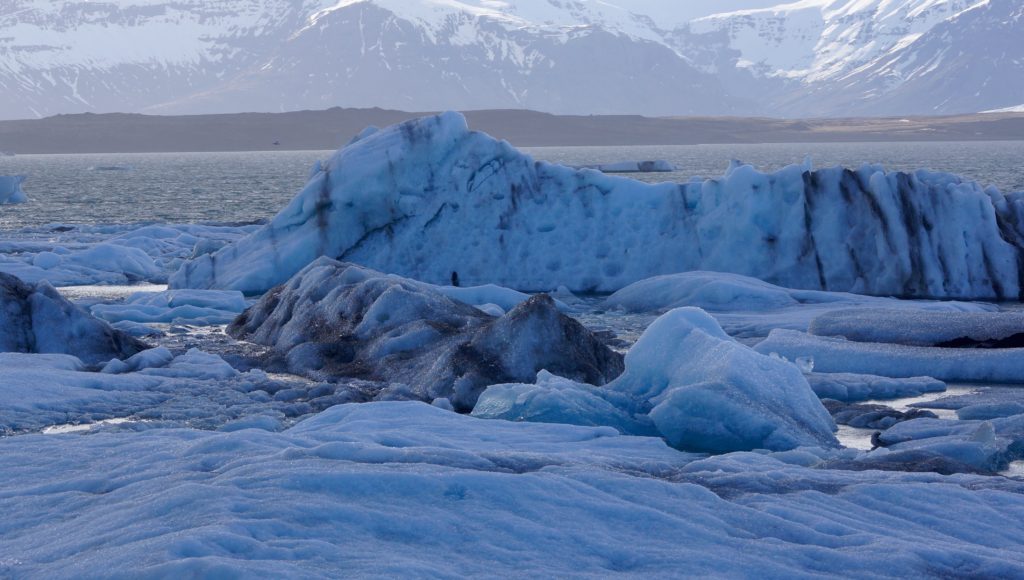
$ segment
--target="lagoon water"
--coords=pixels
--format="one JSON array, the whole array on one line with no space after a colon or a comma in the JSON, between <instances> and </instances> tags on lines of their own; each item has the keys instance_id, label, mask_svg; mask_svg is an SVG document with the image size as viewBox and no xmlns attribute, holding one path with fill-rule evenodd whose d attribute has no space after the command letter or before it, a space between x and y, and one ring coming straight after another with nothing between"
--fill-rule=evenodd
<instances>
[{"instance_id":1,"label":"lagoon water","mask_svg":"<svg viewBox=\"0 0 1024 580\"><path fill-rule=\"evenodd\" d=\"M0 158L0 174L23 174L29 177L24 186L30 203L0 208L0 229L7 230L57 223L80 224L154 222L243 222L269 218L282 208L305 183L311 164L332 154L328 151L274 151L268 152L62 155L29 155ZM674 173L642 174L633 177L647 181L687 181L693 177L721 176L730 159L738 159L769 171L810 158L817 167L836 165L857 166L863 163L880 163L891 169L909 170L923 168L960 174L1007 192L1024 190L1024 141L1011 142L801 144L598 147L554 147L525 149L537 159L573 165L632 160L666 159L681 170Z\"/></svg>"}]
</instances>

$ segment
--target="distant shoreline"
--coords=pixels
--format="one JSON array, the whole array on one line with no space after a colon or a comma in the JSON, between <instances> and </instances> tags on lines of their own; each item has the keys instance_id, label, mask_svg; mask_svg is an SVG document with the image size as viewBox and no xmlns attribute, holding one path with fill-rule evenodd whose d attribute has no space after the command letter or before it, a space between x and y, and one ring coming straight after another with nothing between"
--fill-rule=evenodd
<instances>
[{"instance_id":1,"label":"distant shoreline","mask_svg":"<svg viewBox=\"0 0 1024 580\"><path fill-rule=\"evenodd\" d=\"M823 119L784 119L717 117L670 117L660 118L624 115L564 116L521 110L466 111L471 128L505 139L518 147L807 143L1001 141L1024 141L1024 113L991 113L935 117ZM62 115L34 120L0 121L0 150L20 154L128 153L335 150L368 125L384 126L427 114L378 109L331 109L320 111L174 116L156 116L118 113Z\"/></svg>"}]
</instances>

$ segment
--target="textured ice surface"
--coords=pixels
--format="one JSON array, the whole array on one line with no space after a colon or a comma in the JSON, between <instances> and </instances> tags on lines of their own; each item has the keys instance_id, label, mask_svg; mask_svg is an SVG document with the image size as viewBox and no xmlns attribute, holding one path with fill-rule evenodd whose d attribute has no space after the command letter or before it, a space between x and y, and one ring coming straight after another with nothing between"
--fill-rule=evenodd
<instances>
[{"instance_id":1,"label":"textured ice surface","mask_svg":"<svg viewBox=\"0 0 1024 580\"><path fill-rule=\"evenodd\" d=\"M769 175L735 164L723 178L683 184L648 184L595 172L536 162L507 144L468 129L461 114L447 113L415 120L381 130L337 152L325 165L318 165L308 184L268 225L229 246L189 261L170 279L173 287L234 289L259 294L283 282L321 255L437 284L447 283L455 271L465 285L496 284L526 291L548 291L563 284L573 291L614 291L647 277L692 270L729 271L791 287L919 297L1017 298L1020 293L1018 270L1023 202L952 175L926 172L888 173L876 166L815 170L795 165Z\"/></svg>"},{"instance_id":2,"label":"textured ice surface","mask_svg":"<svg viewBox=\"0 0 1024 580\"><path fill-rule=\"evenodd\" d=\"M46 227L0 233L0 272L10 273L30 282L45 280L55 286L100 285L114 285L144 282L165 283L169 273L175 271L186 258L217 249L254 230L252 226L181 224L147 225L69 226L56 224Z\"/></svg>"},{"instance_id":3,"label":"textured ice surface","mask_svg":"<svg viewBox=\"0 0 1024 580\"><path fill-rule=\"evenodd\" d=\"M856 342L834 337L821 337L790 330L775 330L762 342L756 345L755 350L764 354L777 354L791 360L807 356L814 360L815 370L827 373L845 373L870 374L896 378L928 376L944 381L959 382L1024 383L1024 348L992 349L966 349L908 346L895 344Z\"/></svg>"},{"instance_id":4,"label":"textured ice surface","mask_svg":"<svg viewBox=\"0 0 1024 580\"><path fill-rule=\"evenodd\" d=\"M259 370L239 373L218 356L195 350L176 356L164 347L141 352L125 361L111 361L99 372L88 372L79 359L66 355L0 353L0 435L39 430L57 425L86 425L117 418L129 420L140 428L186 426L206 429L229 428L240 423L255 427L279 430L289 421L341 403L367 400L366 391L380 390L381 386L357 381L323 384L293 378L271 377Z\"/></svg>"},{"instance_id":5,"label":"textured ice surface","mask_svg":"<svg viewBox=\"0 0 1024 580\"><path fill-rule=\"evenodd\" d=\"M577 322L560 313L553 300L546 296L535 296L497 318L471 306L453 300L433 286L322 257L294 276L288 283L271 291L228 327L232 336L272 347L288 371L318 378L361 377L395 384L381 397L414 398L428 402L447 397L457 410L471 410L481 390L490 384L532 381L540 369L568 377L602 385L622 372L621 356L613 352ZM498 299L499 289L478 289L487 300Z\"/></svg>"},{"instance_id":6,"label":"textured ice surface","mask_svg":"<svg viewBox=\"0 0 1024 580\"><path fill-rule=\"evenodd\" d=\"M239 291L192 290L170 290L158 293L144 292L134 294L122 303L108 304L98 304L91 307L92 314L109 322L170 323L213 325L231 323L247 306L246 300Z\"/></svg>"},{"instance_id":7,"label":"textured ice surface","mask_svg":"<svg viewBox=\"0 0 1024 580\"><path fill-rule=\"evenodd\" d=\"M585 385L543 380L536 385L505 385L489 388L481 397L473 414L481 417L514 420L562 421L579 424L609 424L630 433L658 433L676 448L697 451L722 452L755 449L789 449L804 445L836 446L834 423L795 365L758 354L727 336L710 315L698 309L687 308L671 311L655 321L627 354L625 373L603 389Z\"/></svg>"},{"instance_id":8,"label":"textured ice surface","mask_svg":"<svg viewBox=\"0 0 1024 580\"><path fill-rule=\"evenodd\" d=\"M1024 414L986 421L974 420L948 420L923 418L900 423L882 432L878 437L878 442L885 447L882 454L929 455L940 457L969 467L980 472L996 473L1007 468L1010 462L1024 457ZM870 456L864 460L871 460Z\"/></svg>"},{"instance_id":9,"label":"textured ice surface","mask_svg":"<svg viewBox=\"0 0 1024 580\"><path fill-rule=\"evenodd\" d=\"M894 378L872 375L845 373L818 373L812 372L804 375L813 390L821 398L827 398L847 402L863 401L874 399L892 399L918 396L925 393L942 392L946 390L946 383L929 377Z\"/></svg>"},{"instance_id":10,"label":"textured ice surface","mask_svg":"<svg viewBox=\"0 0 1024 580\"><path fill-rule=\"evenodd\" d=\"M6 204L23 203L27 201L27 197L21 189L21 183L25 180L25 176L16 176L0 175L0 205Z\"/></svg>"},{"instance_id":11,"label":"textured ice surface","mask_svg":"<svg viewBox=\"0 0 1024 580\"><path fill-rule=\"evenodd\" d=\"M834 308L846 308L852 305L866 307L920 310L945 312L974 311L996 307L962 302L911 301L838 292L785 288L752 277L723 272L694 271L652 277L634 283L616 292L606 299L604 306L634 313L667 311L675 308L691 306L717 313L738 312L764 312L798 307L805 308L818 305Z\"/></svg>"},{"instance_id":12,"label":"textured ice surface","mask_svg":"<svg viewBox=\"0 0 1024 580\"><path fill-rule=\"evenodd\" d=\"M960 346L1019 347L1024 346L1024 312L965 312L915 311L904 309L878 309L845 309L826 313L813 320L809 328L811 334L823 336L840 336L852 341L901 344L915 346Z\"/></svg>"},{"instance_id":13,"label":"textured ice surface","mask_svg":"<svg viewBox=\"0 0 1024 580\"><path fill-rule=\"evenodd\" d=\"M27 284L10 275L0 272L0 352L59 354L71 354L90 364L106 361L112 358L126 358L147 347L135 338L116 329L66 300L49 283Z\"/></svg>"},{"instance_id":14,"label":"textured ice surface","mask_svg":"<svg viewBox=\"0 0 1024 580\"><path fill-rule=\"evenodd\" d=\"M174 429L0 438L0 467L5 475L0 501L5 533L0 538L0 575L58 577L73 569L78 576L230 577L415 576L697 576L780 577L828 575L872 576L1013 577L1024 575L1023 486L1002 478L821 470L833 455L801 452L767 455L740 453L700 460L667 448L659 439L620 436L612 429L475 420L416 402L336 406L279 434L253 428L224 433Z\"/></svg>"}]
</instances>

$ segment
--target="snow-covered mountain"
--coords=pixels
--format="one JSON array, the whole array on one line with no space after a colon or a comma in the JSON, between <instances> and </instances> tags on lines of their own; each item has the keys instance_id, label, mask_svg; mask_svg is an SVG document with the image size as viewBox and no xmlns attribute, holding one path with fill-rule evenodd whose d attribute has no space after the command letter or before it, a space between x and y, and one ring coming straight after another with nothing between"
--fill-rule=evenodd
<instances>
[{"instance_id":1,"label":"snow-covered mountain","mask_svg":"<svg viewBox=\"0 0 1024 580\"><path fill-rule=\"evenodd\" d=\"M0 117L12 118L87 111L132 111L170 113L289 110L335 106L380 107L414 110L498 108L530 108L559 113L598 113L782 115L970 112L1014 106L1024 101L1023 85L1012 75L1024 60L1019 0L806 0L780 5L777 0L247 0L0 0Z\"/></svg>"}]
</instances>

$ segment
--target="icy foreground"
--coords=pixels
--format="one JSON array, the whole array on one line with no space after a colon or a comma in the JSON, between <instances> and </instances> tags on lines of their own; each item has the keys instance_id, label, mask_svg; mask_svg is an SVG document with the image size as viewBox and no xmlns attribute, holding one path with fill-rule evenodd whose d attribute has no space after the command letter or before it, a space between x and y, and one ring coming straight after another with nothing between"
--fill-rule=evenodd
<instances>
[{"instance_id":1,"label":"icy foreground","mask_svg":"<svg viewBox=\"0 0 1024 580\"><path fill-rule=\"evenodd\" d=\"M950 175L926 172L887 173L877 166L811 171L807 166L792 166L770 175L736 164L721 179L655 185L534 161L508 144L469 130L461 114L447 113L393 126L359 139L313 170L309 183L268 225L230 246L187 262L169 281L175 288L219 288L260 294L283 282L321 255L436 284L447 283L455 271L463 283L474 285L491 283L528 291L548 291L563 284L573 291L613 291L650 276L694 270L726 271L751 276L788 287L911 297L1018 298L1024 205L1017 199Z\"/></svg>"},{"instance_id":2,"label":"icy foreground","mask_svg":"<svg viewBox=\"0 0 1024 580\"><path fill-rule=\"evenodd\" d=\"M544 374L536 385L497 385L486 389L473 411L474 416L496 419L613 426L625 433L662 436L673 446L683 450L718 453L757 449L786 450L801 446L836 447L835 424L796 366L784 361L763 356L732 340L704 311L688 308L671 311L653 323L626 356L624 374L604 388L571 382Z\"/></svg>"},{"instance_id":3,"label":"icy foreground","mask_svg":"<svg viewBox=\"0 0 1024 580\"><path fill-rule=\"evenodd\" d=\"M25 176L12 176L0 175L0 205L7 204L23 203L27 201L27 197L21 189L21 184L25 180Z\"/></svg>"},{"instance_id":4,"label":"icy foreground","mask_svg":"<svg viewBox=\"0 0 1024 580\"><path fill-rule=\"evenodd\" d=\"M604 385L622 372L622 358L598 340L580 323L560 313L552 298L537 295L516 306L509 304L508 291L498 288L441 288L321 257L281 286L273 290L233 322L227 331L234 337L272 347L287 371L324 380L334 377L356 377L384 381L393 385L375 397L424 400L447 399L460 411L470 411L483 388L496 383L530 381L543 369L583 381ZM480 299L497 309L498 317L448 297L449 293L463 300ZM495 300L512 307L506 314Z\"/></svg>"},{"instance_id":5,"label":"icy foreground","mask_svg":"<svg viewBox=\"0 0 1024 580\"><path fill-rule=\"evenodd\" d=\"M112 328L105 322L95 318L86 311L64 299L54 288L44 281L34 285L24 283L13 276L0 272L0 352L55 354L71 354L91 365L115 358L126 358L147 348L145 344L122 332Z\"/></svg>"},{"instance_id":6,"label":"icy foreground","mask_svg":"<svg viewBox=\"0 0 1024 580\"><path fill-rule=\"evenodd\" d=\"M53 576L72 570L83 576L223 577L228 576L325 577L338 575L462 577L467 575L566 576L589 575L786 577L838 573L855 577L944 576L1011 577L1024 575L1021 484L999 478L825 470L829 455L807 451L771 455L735 454L702 460L670 449L657 439L618 436L612 429L483 421L413 402L336 406L281 433L252 430L224 433L169 429L76 436L28 436L0 439L0 466L5 478L0 500L5 532L0 538L0 575ZM40 515L60 513L60 525Z\"/></svg>"}]
</instances>

